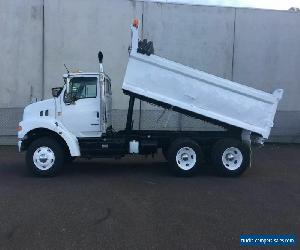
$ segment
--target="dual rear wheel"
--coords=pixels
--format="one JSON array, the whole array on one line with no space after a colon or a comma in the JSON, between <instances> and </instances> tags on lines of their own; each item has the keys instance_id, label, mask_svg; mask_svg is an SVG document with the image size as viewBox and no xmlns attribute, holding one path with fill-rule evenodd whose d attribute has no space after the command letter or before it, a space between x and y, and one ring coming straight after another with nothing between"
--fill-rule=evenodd
<instances>
[{"instance_id":1,"label":"dual rear wheel","mask_svg":"<svg viewBox=\"0 0 300 250\"><path fill-rule=\"evenodd\" d=\"M243 173L247 169L250 164L251 151L249 146L242 142L236 139L223 139L218 141L212 146L211 155L212 163L217 173L222 175L229 176L237 176ZM201 148L198 143L191 139L187 138L180 138L173 142L170 146L166 157L168 160L169 165L171 169L175 174L183 176L191 176L200 168L204 161L204 156Z\"/></svg>"}]
</instances>

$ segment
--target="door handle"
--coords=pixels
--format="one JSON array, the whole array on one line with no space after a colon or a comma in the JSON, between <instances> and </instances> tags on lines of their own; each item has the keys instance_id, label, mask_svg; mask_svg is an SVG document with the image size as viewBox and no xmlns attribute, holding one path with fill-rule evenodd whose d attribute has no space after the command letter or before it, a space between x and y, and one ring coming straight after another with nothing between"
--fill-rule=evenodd
<instances>
[{"instance_id":1,"label":"door handle","mask_svg":"<svg viewBox=\"0 0 300 250\"><path fill-rule=\"evenodd\" d=\"M96 114L97 118L99 118L99 111L97 111Z\"/></svg>"}]
</instances>

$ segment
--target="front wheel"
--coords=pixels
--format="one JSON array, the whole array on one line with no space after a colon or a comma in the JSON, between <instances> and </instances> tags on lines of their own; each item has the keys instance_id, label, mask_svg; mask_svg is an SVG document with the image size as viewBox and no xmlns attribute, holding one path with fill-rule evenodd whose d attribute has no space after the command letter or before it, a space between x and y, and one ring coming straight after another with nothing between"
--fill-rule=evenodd
<instances>
[{"instance_id":1,"label":"front wheel","mask_svg":"<svg viewBox=\"0 0 300 250\"><path fill-rule=\"evenodd\" d=\"M218 173L222 175L229 176L236 176L240 175L250 166L251 160L251 147L246 144L236 139L224 139L217 142L213 147L212 154L212 158L213 164Z\"/></svg>"},{"instance_id":2,"label":"front wheel","mask_svg":"<svg viewBox=\"0 0 300 250\"><path fill-rule=\"evenodd\" d=\"M61 168L63 164L64 160L63 150L60 144L55 140L51 138L47 137L43 137L35 140L30 144L26 154L26 160L27 166L30 172L36 175L41 176L52 176L58 173Z\"/></svg>"},{"instance_id":3,"label":"front wheel","mask_svg":"<svg viewBox=\"0 0 300 250\"><path fill-rule=\"evenodd\" d=\"M176 139L169 148L168 153L168 162L171 169L176 175L185 176L190 176L198 170L203 159L203 155L200 147L197 142L187 138Z\"/></svg>"}]
</instances>

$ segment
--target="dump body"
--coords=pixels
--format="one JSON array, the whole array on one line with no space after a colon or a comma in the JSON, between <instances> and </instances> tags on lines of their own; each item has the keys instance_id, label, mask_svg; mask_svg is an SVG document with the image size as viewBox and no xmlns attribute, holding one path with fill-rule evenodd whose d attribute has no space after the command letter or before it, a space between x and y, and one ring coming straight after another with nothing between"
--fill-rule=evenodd
<instances>
[{"instance_id":1,"label":"dump body","mask_svg":"<svg viewBox=\"0 0 300 250\"><path fill-rule=\"evenodd\" d=\"M278 103L282 96L283 90L279 89L274 91L273 94L268 93L228 80L180 64L155 55L147 56L136 52L136 45L132 44L133 49L131 52L123 84L123 90L161 102L176 107L220 121L224 123L257 133L267 140L271 130ZM135 35L133 32L133 44Z\"/></svg>"}]
</instances>

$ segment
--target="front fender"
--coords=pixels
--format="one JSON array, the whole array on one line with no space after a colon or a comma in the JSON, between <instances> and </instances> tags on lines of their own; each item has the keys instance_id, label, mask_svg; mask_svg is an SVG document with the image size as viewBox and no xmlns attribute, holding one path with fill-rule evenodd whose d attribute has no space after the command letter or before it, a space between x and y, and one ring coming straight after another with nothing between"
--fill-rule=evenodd
<instances>
[{"instance_id":1,"label":"front fender","mask_svg":"<svg viewBox=\"0 0 300 250\"><path fill-rule=\"evenodd\" d=\"M81 156L79 144L77 138L63 126L63 124L53 118L45 118L43 119L30 119L23 121L19 124L22 129L18 132L18 136L19 140L22 140L31 130L42 128L50 130L58 134L66 143L69 149L71 157L72 156Z\"/></svg>"}]
</instances>

